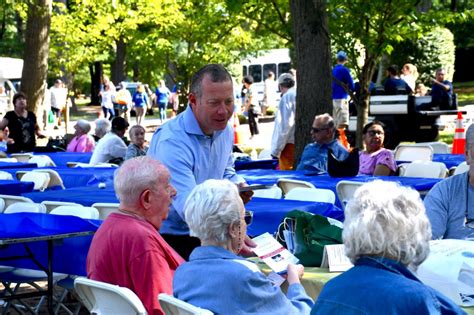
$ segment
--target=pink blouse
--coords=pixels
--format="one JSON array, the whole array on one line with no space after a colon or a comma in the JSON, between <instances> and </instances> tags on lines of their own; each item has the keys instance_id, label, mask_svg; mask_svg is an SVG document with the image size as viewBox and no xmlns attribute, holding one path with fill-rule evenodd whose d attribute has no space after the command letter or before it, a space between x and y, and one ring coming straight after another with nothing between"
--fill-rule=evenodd
<instances>
[{"instance_id":1,"label":"pink blouse","mask_svg":"<svg viewBox=\"0 0 474 315\"><path fill-rule=\"evenodd\" d=\"M392 172L396 172L396 163L393 155L391 151L384 148L382 148L377 151L370 153L365 152L367 151L360 152L359 157L359 174L364 175L373 175L374 172L377 165L381 164L387 166Z\"/></svg>"},{"instance_id":2,"label":"pink blouse","mask_svg":"<svg viewBox=\"0 0 474 315\"><path fill-rule=\"evenodd\" d=\"M93 139L88 135L83 135L79 137L75 137L72 139L67 147L67 152L92 152L95 146L95 143Z\"/></svg>"}]
</instances>

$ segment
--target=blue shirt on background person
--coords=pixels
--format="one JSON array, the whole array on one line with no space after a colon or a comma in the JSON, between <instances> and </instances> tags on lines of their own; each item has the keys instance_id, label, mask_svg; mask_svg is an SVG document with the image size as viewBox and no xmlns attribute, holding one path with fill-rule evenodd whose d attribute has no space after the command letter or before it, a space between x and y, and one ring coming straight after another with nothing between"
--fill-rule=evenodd
<instances>
[{"instance_id":1,"label":"blue shirt on background person","mask_svg":"<svg viewBox=\"0 0 474 315\"><path fill-rule=\"evenodd\" d=\"M333 68L332 73L333 77L337 78L338 80L347 85L350 90L354 90L354 85L353 80L347 67L342 64L336 64ZM349 96L345 89L333 79L332 84L332 99L347 99Z\"/></svg>"},{"instance_id":2,"label":"blue shirt on background person","mask_svg":"<svg viewBox=\"0 0 474 315\"><path fill-rule=\"evenodd\" d=\"M349 156L349 152L336 140L334 140L327 144L311 143L305 146L301 159L298 165L296 170L305 170L322 174L327 173L328 157L328 149L331 149L335 156L337 160L345 160Z\"/></svg>"},{"instance_id":3,"label":"blue shirt on background person","mask_svg":"<svg viewBox=\"0 0 474 315\"><path fill-rule=\"evenodd\" d=\"M406 94L410 94L412 91L411 89L406 82L402 79L389 77L390 78L387 78L384 84L385 94L388 95Z\"/></svg>"},{"instance_id":4,"label":"blue shirt on background person","mask_svg":"<svg viewBox=\"0 0 474 315\"><path fill-rule=\"evenodd\" d=\"M442 109L448 109L451 107L452 101L452 93L453 87L451 82L447 80L440 82L445 85L449 86L449 90L447 91L441 86L438 84L433 84L432 87L431 93L433 106L439 106L441 110Z\"/></svg>"}]
</instances>

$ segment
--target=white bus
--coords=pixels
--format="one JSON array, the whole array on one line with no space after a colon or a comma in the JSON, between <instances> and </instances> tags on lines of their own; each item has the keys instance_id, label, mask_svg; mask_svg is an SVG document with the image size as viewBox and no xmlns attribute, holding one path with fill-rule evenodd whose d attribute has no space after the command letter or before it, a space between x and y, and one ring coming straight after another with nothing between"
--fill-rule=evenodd
<instances>
[{"instance_id":1,"label":"white bus","mask_svg":"<svg viewBox=\"0 0 474 315\"><path fill-rule=\"evenodd\" d=\"M11 102L12 97L16 92L16 88L15 83L19 83L21 79L23 66L23 59L4 57L0 57L0 84L4 89L4 94L0 95L0 115L2 116L9 110L13 109Z\"/></svg>"},{"instance_id":2,"label":"white bus","mask_svg":"<svg viewBox=\"0 0 474 315\"><path fill-rule=\"evenodd\" d=\"M254 80L254 87L258 94L258 100L261 104L263 100L264 92L264 82L269 72L272 71L275 75L275 80L277 80L280 75L288 72L291 68L291 59L289 55L289 49L274 49L266 51L261 51L257 52L257 57L249 57L241 60L242 70L242 76L251 75ZM274 92L278 94L278 91Z\"/></svg>"}]
</instances>

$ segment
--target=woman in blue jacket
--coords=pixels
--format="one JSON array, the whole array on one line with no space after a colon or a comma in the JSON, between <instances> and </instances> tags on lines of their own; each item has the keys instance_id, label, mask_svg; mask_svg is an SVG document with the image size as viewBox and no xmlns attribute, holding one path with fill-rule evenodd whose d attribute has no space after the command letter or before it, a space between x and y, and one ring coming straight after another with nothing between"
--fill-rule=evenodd
<instances>
[{"instance_id":1,"label":"woman in blue jacket","mask_svg":"<svg viewBox=\"0 0 474 315\"><path fill-rule=\"evenodd\" d=\"M138 85L137 89L133 96L132 101L134 105L136 116L137 125L141 125L146 113L147 106L149 102L148 97L148 96L145 91L144 86L140 84L141 85Z\"/></svg>"}]
</instances>

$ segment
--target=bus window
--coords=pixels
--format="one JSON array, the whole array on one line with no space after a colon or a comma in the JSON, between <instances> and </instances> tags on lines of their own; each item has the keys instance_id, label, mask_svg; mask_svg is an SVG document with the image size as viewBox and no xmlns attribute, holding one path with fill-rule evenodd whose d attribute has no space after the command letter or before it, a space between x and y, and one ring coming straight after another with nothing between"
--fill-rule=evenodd
<instances>
[{"instance_id":1,"label":"bus window","mask_svg":"<svg viewBox=\"0 0 474 315\"><path fill-rule=\"evenodd\" d=\"M281 63L279 64L278 65L278 78L281 74L285 73L288 73L291 68L291 64L289 63Z\"/></svg>"},{"instance_id":2,"label":"bus window","mask_svg":"<svg viewBox=\"0 0 474 315\"><path fill-rule=\"evenodd\" d=\"M263 69L263 76L265 80L268 76L268 74L271 70L276 76L276 64L264 64Z\"/></svg>"},{"instance_id":3,"label":"bus window","mask_svg":"<svg viewBox=\"0 0 474 315\"><path fill-rule=\"evenodd\" d=\"M243 76L247 76L248 75L247 66L243 66L242 68L242 72Z\"/></svg>"},{"instance_id":4,"label":"bus window","mask_svg":"<svg viewBox=\"0 0 474 315\"><path fill-rule=\"evenodd\" d=\"M261 82L262 80L262 66L260 65L250 65L249 68L249 75L251 75L253 77L254 81L254 83Z\"/></svg>"}]
</instances>

